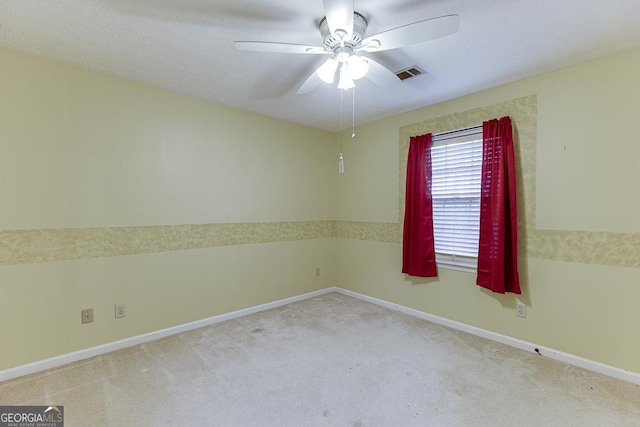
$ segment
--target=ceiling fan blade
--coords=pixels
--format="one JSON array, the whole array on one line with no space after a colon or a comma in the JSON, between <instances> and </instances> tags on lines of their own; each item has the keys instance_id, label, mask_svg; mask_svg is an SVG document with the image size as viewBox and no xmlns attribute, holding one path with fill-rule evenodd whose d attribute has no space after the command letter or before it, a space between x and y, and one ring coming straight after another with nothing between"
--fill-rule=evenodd
<instances>
[{"instance_id":1,"label":"ceiling fan blade","mask_svg":"<svg viewBox=\"0 0 640 427\"><path fill-rule=\"evenodd\" d=\"M374 60L367 56L366 59L369 64L369 69L365 77L377 84L384 86L388 86L399 83L400 79L394 73L384 66L378 62Z\"/></svg>"},{"instance_id":2,"label":"ceiling fan blade","mask_svg":"<svg viewBox=\"0 0 640 427\"><path fill-rule=\"evenodd\" d=\"M454 14L420 21L392 29L383 32L364 39L359 50L363 50L369 52L374 52L388 50L432 40L452 34L458 31L459 27L459 16Z\"/></svg>"},{"instance_id":3,"label":"ceiling fan blade","mask_svg":"<svg viewBox=\"0 0 640 427\"><path fill-rule=\"evenodd\" d=\"M331 33L336 36L336 30L343 30L346 32L345 36L352 34L353 30L354 11L353 0L323 0L324 10L328 25Z\"/></svg>"},{"instance_id":4,"label":"ceiling fan blade","mask_svg":"<svg viewBox=\"0 0 640 427\"><path fill-rule=\"evenodd\" d=\"M326 51L323 47L317 46L304 45L272 42L250 41L235 41L234 44L237 50L253 51L275 53L286 53L309 54L333 54L331 52Z\"/></svg>"},{"instance_id":5,"label":"ceiling fan blade","mask_svg":"<svg viewBox=\"0 0 640 427\"><path fill-rule=\"evenodd\" d=\"M310 92L316 88L322 81L315 71L314 71L305 81L299 88L296 93L299 94L306 94Z\"/></svg>"}]
</instances>

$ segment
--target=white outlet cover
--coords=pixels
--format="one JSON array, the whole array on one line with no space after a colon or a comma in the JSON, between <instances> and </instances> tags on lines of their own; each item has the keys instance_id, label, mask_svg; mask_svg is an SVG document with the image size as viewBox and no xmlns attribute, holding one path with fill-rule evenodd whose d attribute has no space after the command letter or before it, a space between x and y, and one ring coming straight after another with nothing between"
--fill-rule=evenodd
<instances>
[{"instance_id":1,"label":"white outlet cover","mask_svg":"<svg viewBox=\"0 0 640 427\"><path fill-rule=\"evenodd\" d=\"M517 317L526 318L526 306L523 302L517 301L516 304L516 315Z\"/></svg>"},{"instance_id":2,"label":"white outlet cover","mask_svg":"<svg viewBox=\"0 0 640 427\"><path fill-rule=\"evenodd\" d=\"M126 304L116 304L114 307L115 315L116 320L118 318L126 317Z\"/></svg>"}]
</instances>

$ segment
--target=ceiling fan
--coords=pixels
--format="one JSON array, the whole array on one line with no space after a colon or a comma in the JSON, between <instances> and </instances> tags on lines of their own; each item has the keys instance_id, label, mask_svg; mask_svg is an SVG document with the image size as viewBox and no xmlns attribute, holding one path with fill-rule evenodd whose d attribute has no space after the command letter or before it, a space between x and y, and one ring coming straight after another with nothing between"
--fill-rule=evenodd
<instances>
[{"instance_id":1,"label":"ceiling fan","mask_svg":"<svg viewBox=\"0 0 640 427\"><path fill-rule=\"evenodd\" d=\"M363 15L353 10L353 0L323 0L325 16L320 22L319 27L323 41L323 46L317 46L261 41L237 41L233 43L238 50L280 53L293 53L331 56L318 69L307 78L297 91L298 95L310 92L322 82L333 83L337 74L339 79L338 88L347 89L354 87L354 81L364 77L378 84L391 84L399 81L398 77L390 70L364 53L373 53L424 42L446 36L457 32L459 27L459 16L455 14L432 18L397 27L366 38L367 21Z\"/></svg>"}]
</instances>

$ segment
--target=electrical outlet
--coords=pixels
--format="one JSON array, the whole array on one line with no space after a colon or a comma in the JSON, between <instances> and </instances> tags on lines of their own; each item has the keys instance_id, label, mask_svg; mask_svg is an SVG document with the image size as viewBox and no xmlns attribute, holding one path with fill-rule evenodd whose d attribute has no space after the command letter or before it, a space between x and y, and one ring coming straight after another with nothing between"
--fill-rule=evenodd
<instances>
[{"instance_id":1,"label":"electrical outlet","mask_svg":"<svg viewBox=\"0 0 640 427\"><path fill-rule=\"evenodd\" d=\"M115 316L116 319L121 318L126 316L126 304L117 304L114 306Z\"/></svg>"},{"instance_id":2,"label":"electrical outlet","mask_svg":"<svg viewBox=\"0 0 640 427\"><path fill-rule=\"evenodd\" d=\"M519 301L516 301L516 315L517 317L526 318L526 306L523 302Z\"/></svg>"},{"instance_id":3,"label":"electrical outlet","mask_svg":"<svg viewBox=\"0 0 640 427\"><path fill-rule=\"evenodd\" d=\"M320 275L320 269L321 268L317 267L315 273L315 277L319 277Z\"/></svg>"},{"instance_id":4,"label":"electrical outlet","mask_svg":"<svg viewBox=\"0 0 640 427\"><path fill-rule=\"evenodd\" d=\"M81 310L81 320L82 324L90 323L94 321L94 317L93 310L94 309L91 308L87 309Z\"/></svg>"}]
</instances>

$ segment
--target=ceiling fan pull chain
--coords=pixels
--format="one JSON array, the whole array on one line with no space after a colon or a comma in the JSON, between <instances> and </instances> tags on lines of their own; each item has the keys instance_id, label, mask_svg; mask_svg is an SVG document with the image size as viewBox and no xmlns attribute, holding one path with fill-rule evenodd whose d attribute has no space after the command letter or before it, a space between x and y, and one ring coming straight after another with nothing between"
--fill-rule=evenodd
<instances>
[{"instance_id":1,"label":"ceiling fan pull chain","mask_svg":"<svg viewBox=\"0 0 640 427\"><path fill-rule=\"evenodd\" d=\"M352 88L352 138L356 137L355 136L355 88L356 87Z\"/></svg>"},{"instance_id":2,"label":"ceiling fan pull chain","mask_svg":"<svg viewBox=\"0 0 640 427\"><path fill-rule=\"evenodd\" d=\"M340 133L341 137L340 142L340 150L342 153L342 142L343 122L343 90L340 90Z\"/></svg>"},{"instance_id":3,"label":"ceiling fan pull chain","mask_svg":"<svg viewBox=\"0 0 640 427\"><path fill-rule=\"evenodd\" d=\"M340 175L344 173L344 167L343 146L343 142L342 138L343 130L343 90L340 90L340 127L340 147L338 171Z\"/></svg>"}]
</instances>

